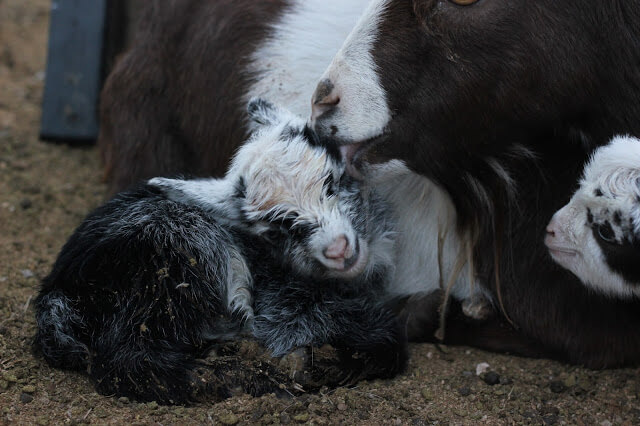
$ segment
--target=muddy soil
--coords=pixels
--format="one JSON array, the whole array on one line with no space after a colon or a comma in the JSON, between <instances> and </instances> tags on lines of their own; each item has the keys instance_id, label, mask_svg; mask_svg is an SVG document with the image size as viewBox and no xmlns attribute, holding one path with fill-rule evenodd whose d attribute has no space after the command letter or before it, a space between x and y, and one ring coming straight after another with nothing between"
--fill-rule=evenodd
<instances>
[{"instance_id":1,"label":"muddy soil","mask_svg":"<svg viewBox=\"0 0 640 426\"><path fill-rule=\"evenodd\" d=\"M412 345L410 366L407 373L393 380L365 382L354 388L325 389L319 393L290 398L268 395L257 398L242 395L217 403L204 403L191 407L164 407L154 403L144 404L97 394L84 374L53 369L30 352L30 344L35 327L31 303L40 280L46 275L63 243L87 212L99 204L105 197L97 151L93 148L75 148L38 142L38 132L45 63L49 0L0 0L0 422L22 424L94 423L99 424L302 424L571 424L604 425L640 423L640 381L637 369L593 371L546 360L533 360L488 353L465 347L439 347L423 344ZM477 376L476 367L487 362L489 374Z\"/></svg>"}]
</instances>

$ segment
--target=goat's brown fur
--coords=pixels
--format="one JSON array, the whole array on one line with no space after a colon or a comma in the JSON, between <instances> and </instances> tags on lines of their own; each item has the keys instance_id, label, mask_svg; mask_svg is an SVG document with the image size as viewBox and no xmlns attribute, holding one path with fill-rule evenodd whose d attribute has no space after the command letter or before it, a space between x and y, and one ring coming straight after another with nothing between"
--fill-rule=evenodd
<instances>
[{"instance_id":1,"label":"goat's brown fur","mask_svg":"<svg viewBox=\"0 0 640 426\"><path fill-rule=\"evenodd\" d=\"M268 25L283 9L284 0L253 1L249 0L182 0L152 0L145 10L131 48L120 58L106 82L100 103L101 127L98 143L105 168L105 177L113 194L144 178L187 172L196 175L222 175L234 150L247 135L243 119L243 91L252 77L245 72L249 54L264 36Z\"/></svg>"}]
</instances>

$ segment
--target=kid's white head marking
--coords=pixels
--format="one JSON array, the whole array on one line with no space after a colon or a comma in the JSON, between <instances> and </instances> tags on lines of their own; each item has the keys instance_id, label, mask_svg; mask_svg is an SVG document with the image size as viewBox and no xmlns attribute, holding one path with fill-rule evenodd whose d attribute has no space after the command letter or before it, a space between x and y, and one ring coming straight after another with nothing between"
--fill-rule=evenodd
<instances>
[{"instance_id":1,"label":"kid's white head marking","mask_svg":"<svg viewBox=\"0 0 640 426\"><path fill-rule=\"evenodd\" d=\"M251 221L267 220L295 212L297 223L316 223L333 211L337 209L337 199L329 184L338 182L345 166L329 157L325 149L312 147L305 136L305 121L298 117L261 100L250 102L250 114L255 121L262 125L240 149L234 158L228 175L241 178L244 184L245 198L244 212Z\"/></svg>"},{"instance_id":2,"label":"kid's white head marking","mask_svg":"<svg viewBox=\"0 0 640 426\"><path fill-rule=\"evenodd\" d=\"M244 193L243 212L247 221L254 224L254 231L263 234L281 222L288 231L306 230L306 236L303 242L291 246L293 256L297 258L293 263L303 269L310 265L305 259L312 257L329 270L343 276L356 276L366 268L368 258L367 241L358 234L352 220L354 215L366 213L355 211L350 202L338 195L337 190L344 171L344 164L337 155L333 155L325 148L315 147L305 121L300 118L261 100L253 100L248 107L252 118L261 125L246 144L240 148L227 175L241 180Z\"/></svg>"}]
</instances>

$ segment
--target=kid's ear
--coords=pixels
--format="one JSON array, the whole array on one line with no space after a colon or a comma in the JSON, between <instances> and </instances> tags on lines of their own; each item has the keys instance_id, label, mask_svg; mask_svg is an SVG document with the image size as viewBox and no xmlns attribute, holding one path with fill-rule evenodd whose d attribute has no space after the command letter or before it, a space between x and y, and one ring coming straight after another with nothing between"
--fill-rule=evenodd
<instances>
[{"instance_id":1,"label":"kid's ear","mask_svg":"<svg viewBox=\"0 0 640 426\"><path fill-rule=\"evenodd\" d=\"M253 98L248 102L247 110L250 118L255 122L262 125L275 125L278 121L278 109L271 103L261 98Z\"/></svg>"}]
</instances>

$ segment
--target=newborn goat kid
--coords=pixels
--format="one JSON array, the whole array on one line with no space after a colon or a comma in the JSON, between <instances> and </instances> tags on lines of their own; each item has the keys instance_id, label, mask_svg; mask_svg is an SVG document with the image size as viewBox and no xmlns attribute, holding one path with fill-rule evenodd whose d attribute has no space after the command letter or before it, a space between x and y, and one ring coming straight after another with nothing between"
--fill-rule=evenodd
<instances>
[{"instance_id":1,"label":"newborn goat kid","mask_svg":"<svg viewBox=\"0 0 640 426\"><path fill-rule=\"evenodd\" d=\"M559 264L573 273L587 286L609 295L625 298L640 295L640 140L629 136L614 138L609 144L598 149L585 167L580 186L568 204L555 213L548 226L545 242L553 259Z\"/></svg>"},{"instance_id":2,"label":"newborn goat kid","mask_svg":"<svg viewBox=\"0 0 640 426\"><path fill-rule=\"evenodd\" d=\"M239 377L247 372L240 366L229 380L229 372L198 360L214 343L249 333L279 357L297 348L328 343L337 348L344 381L393 376L405 367L407 356L404 333L394 317L380 302L391 263L392 242L386 210L374 194L346 175L340 156L313 145L313 136L301 119L259 100L249 104L251 117L261 124L250 140L240 149L225 179L184 180L156 178L136 189L120 194L88 216L63 248L36 301L38 329L35 343L52 366L87 370L100 392L166 403L183 403L209 394L228 395L229 387L242 386L249 393L273 392L279 385L272 377L251 377L243 383Z\"/></svg>"}]
</instances>

